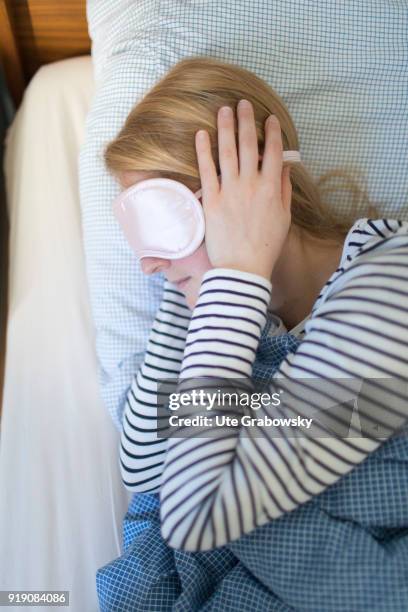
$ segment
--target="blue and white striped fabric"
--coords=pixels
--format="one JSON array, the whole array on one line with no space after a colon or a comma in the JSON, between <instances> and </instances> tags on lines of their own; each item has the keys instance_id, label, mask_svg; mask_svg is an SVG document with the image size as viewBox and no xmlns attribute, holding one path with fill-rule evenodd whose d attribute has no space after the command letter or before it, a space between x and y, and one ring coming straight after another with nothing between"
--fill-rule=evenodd
<instances>
[{"instance_id":1,"label":"blue and white striped fabric","mask_svg":"<svg viewBox=\"0 0 408 612\"><path fill-rule=\"evenodd\" d=\"M298 129L302 159L316 178L328 170L342 168L352 172L384 216L408 219L408 175L406 171L408 119L408 0L337 1L286 0L282 2L257 0L88 0L87 7L97 85L96 95L87 121L85 142L80 155L80 186L84 239L91 302L96 329L96 342L100 368L102 394L115 424L120 427L126 392L142 359L151 325L162 295L162 276L144 278L112 215L111 205L118 188L103 166L102 149L118 132L130 110L150 87L177 61L188 56L206 55L242 65L266 80L284 99ZM331 193L330 202L340 210L350 209L352 198L345 200L343 194Z\"/></svg>"},{"instance_id":2,"label":"blue and white striped fabric","mask_svg":"<svg viewBox=\"0 0 408 612\"><path fill-rule=\"evenodd\" d=\"M123 524L124 542L122 556L98 570L96 580L101 612L137 612L144 610L159 612L178 612L211 611L242 612L253 609L259 612L346 612L406 612L408 599L408 436L406 432L389 440L340 481L294 511L268 523L224 547L211 551L194 553L171 549L161 537L158 495L135 494ZM262 333L254 367L254 378L260 382L270 380L277 367L288 352L295 351L301 341L290 334L270 336L268 323Z\"/></svg>"}]
</instances>

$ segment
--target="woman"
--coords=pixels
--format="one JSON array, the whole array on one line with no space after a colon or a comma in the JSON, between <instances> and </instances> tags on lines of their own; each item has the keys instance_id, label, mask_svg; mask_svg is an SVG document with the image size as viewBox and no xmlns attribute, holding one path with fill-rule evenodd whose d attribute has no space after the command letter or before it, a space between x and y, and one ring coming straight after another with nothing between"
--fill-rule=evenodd
<instances>
[{"instance_id":1,"label":"woman","mask_svg":"<svg viewBox=\"0 0 408 612\"><path fill-rule=\"evenodd\" d=\"M298 150L298 140L291 118L278 96L261 80L245 70L213 60L199 58L180 62L158 83L132 111L117 139L108 146L105 157L107 165L125 187L155 176L180 180L194 192L202 187L206 225L205 244L187 260L143 259L141 265L145 273L163 272L167 278L163 303L154 324L144 364L132 384L124 414L121 453L122 474L129 490L154 493L160 486L162 535L171 547L194 551L204 551L236 541L238 548L244 534L260 532L259 527L292 511L293 522L302 515L300 506L310 509L310 500L339 482L405 422L407 408L398 384L384 386L382 378L405 383L408 372L406 354L408 331L405 322L408 251L407 224L397 220L339 219L321 200L319 191L302 164L282 171L282 149ZM350 380L367 379L371 381L359 414L365 437L351 423L350 430L354 437L324 432L315 438L299 428L294 435L281 428L278 436L266 427L255 426L244 436L241 429L219 428L215 437L159 438L155 400L158 380L167 377L251 377L259 341L267 320L272 320L275 335L288 330L301 341L298 349L287 356L270 379L271 389L283 389L291 396L285 412L302 415L301 398L311 391L307 378L330 379L330 391L314 393L313 407L317 415L327 406L327 399L350 390ZM330 415L331 423L343 427L350 424L340 409ZM268 122L263 133L264 120L272 113L277 117ZM232 110L238 105L238 131ZM239 154L234 134L238 132ZM293 381L302 387L293 391ZM217 112L227 105L230 111ZM260 170L258 153L263 156ZM187 309L181 291L192 311Z\"/></svg>"}]
</instances>

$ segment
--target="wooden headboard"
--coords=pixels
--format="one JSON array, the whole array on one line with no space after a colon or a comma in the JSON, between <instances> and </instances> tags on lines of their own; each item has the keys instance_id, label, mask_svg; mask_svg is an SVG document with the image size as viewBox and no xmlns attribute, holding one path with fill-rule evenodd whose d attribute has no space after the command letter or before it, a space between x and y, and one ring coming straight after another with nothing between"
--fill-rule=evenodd
<instances>
[{"instance_id":1,"label":"wooden headboard","mask_svg":"<svg viewBox=\"0 0 408 612\"><path fill-rule=\"evenodd\" d=\"M86 15L86 0L0 0L0 63L3 67L7 83L16 108L19 106L26 86L37 69L44 64L70 57L89 54L91 46L88 34ZM0 196L0 416L1 416L6 340L8 246L7 237L8 233L5 202L1 201L4 195Z\"/></svg>"},{"instance_id":2,"label":"wooden headboard","mask_svg":"<svg viewBox=\"0 0 408 612\"><path fill-rule=\"evenodd\" d=\"M90 53L90 43L86 18L86 0L0 0L0 58L6 74L6 78L13 98L17 107L20 102L25 87L32 76L41 65L66 58Z\"/></svg>"}]
</instances>

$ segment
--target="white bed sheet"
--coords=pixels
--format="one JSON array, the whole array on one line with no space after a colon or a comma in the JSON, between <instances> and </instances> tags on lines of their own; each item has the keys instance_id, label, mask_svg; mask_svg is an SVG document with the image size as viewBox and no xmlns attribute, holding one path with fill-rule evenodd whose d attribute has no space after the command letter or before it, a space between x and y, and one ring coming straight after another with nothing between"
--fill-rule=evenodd
<instances>
[{"instance_id":1,"label":"white bed sheet","mask_svg":"<svg viewBox=\"0 0 408 612\"><path fill-rule=\"evenodd\" d=\"M42 67L30 84L8 135L5 165L11 231L10 240L10 276L6 366L0 446L0 590L70 590L70 612L91 612L99 609L95 581L96 570L120 554L122 521L130 496L121 484L118 463L118 434L99 396L93 325L89 305L82 244L77 172L78 152L84 136L85 118L94 90L91 58L81 57Z\"/></svg>"}]
</instances>

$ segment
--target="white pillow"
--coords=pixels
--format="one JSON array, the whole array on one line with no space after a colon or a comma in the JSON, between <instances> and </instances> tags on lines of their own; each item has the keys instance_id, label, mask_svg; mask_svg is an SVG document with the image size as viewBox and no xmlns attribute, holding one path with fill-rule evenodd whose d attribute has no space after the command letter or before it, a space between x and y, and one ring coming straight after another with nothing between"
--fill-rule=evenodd
<instances>
[{"instance_id":1,"label":"white pillow","mask_svg":"<svg viewBox=\"0 0 408 612\"><path fill-rule=\"evenodd\" d=\"M111 205L118 188L103 167L102 152L104 145L117 134L132 107L171 66L184 57L206 55L239 64L264 78L285 101L298 129L302 159L316 178L328 170L340 167L352 171L371 199L385 215L407 219L408 47L406 25L408 14L408 0L337 1L286 0L280 3L267 0L115 0L88 0L87 6L97 87L97 92L87 122L87 136L80 158L80 183L84 238L92 306L97 333L97 348L101 371L101 390L110 413L119 427L126 391L142 358L151 324L161 296L162 277L144 278L112 215ZM333 193L330 201L341 211L351 206L341 193Z\"/></svg>"}]
</instances>

